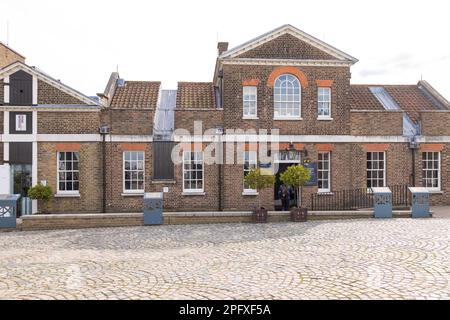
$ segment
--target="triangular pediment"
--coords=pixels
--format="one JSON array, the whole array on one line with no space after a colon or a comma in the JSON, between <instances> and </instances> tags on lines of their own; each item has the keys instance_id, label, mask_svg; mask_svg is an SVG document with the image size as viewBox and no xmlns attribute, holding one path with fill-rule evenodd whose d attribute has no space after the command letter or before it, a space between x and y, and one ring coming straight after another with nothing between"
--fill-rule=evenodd
<instances>
[{"instance_id":1,"label":"triangular pediment","mask_svg":"<svg viewBox=\"0 0 450 320\"><path fill-rule=\"evenodd\" d=\"M222 59L232 58L254 59L313 60L323 60L344 61L354 63L358 61L357 59L312 36L290 25L285 25L278 28L223 53L220 57Z\"/></svg>"}]
</instances>

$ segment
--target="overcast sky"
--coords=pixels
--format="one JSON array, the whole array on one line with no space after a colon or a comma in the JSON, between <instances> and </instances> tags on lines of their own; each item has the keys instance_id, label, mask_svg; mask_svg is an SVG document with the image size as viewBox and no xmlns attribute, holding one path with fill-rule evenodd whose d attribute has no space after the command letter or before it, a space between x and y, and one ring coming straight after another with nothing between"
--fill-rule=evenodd
<instances>
[{"instance_id":1,"label":"overcast sky","mask_svg":"<svg viewBox=\"0 0 450 320\"><path fill-rule=\"evenodd\" d=\"M233 47L284 24L289 23L359 59L358 63L352 67L352 83L389 84L415 84L422 77L450 100L450 37L449 0L406 1L383 0L373 1L310 1L297 0L293 1L274 0L244 1L227 0L223 1L186 1L162 0L158 1L116 0L101 1L95 0L60 1L52 0L0 0L0 41L7 43L6 25L9 21L9 43L11 47L26 56L28 65L34 65L56 78L88 95L92 95L103 91L109 76L118 66L120 75L127 80L161 80L165 88L176 87L176 81L212 81L216 52L216 40L229 42Z\"/></svg>"}]
</instances>

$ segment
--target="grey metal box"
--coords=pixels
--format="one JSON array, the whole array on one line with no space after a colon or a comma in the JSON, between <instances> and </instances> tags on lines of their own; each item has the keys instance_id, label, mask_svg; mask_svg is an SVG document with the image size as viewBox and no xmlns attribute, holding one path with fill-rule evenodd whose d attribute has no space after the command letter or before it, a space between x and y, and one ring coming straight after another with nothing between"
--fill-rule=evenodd
<instances>
[{"instance_id":1,"label":"grey metal box","mask_svg":"<svg viewBox=\"0 0 450 320\"><path fill-rule=\"evenodd\" d=\"M374 209L374 214L375 218L392 218L392 193L390 189L386 187L379 188L372 188L373 195Z\"/></svg>"},{"instance_id":2,"label":"grey metal box","mask_svg":"<svg viewBox=\"0 0 450 320\"><path fill-rule=\"evenodd\" d=\"M409 191L411 192L412 199L411 204L412 202L412 217L415 218L421 218L430 217L429 191L425 188L421 187L409 187Z\"/></svg>"},{"instance_id":3,"label":"grey metal box","mask_svg":"<svg viewBox=\"0 0 450 320\"><path fill-rule=\"evenodd\" d=\"M163 224L163 193L145 193L143 201L144 201L144 225L159 225Z\"/></svg>"}]
</instances>

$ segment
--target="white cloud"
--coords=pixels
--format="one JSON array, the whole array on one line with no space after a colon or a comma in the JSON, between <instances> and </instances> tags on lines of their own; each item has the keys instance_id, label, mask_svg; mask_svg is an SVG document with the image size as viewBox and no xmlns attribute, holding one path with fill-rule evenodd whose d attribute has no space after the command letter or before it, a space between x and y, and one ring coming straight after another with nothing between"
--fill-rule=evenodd
<instances>
[{"instance_id":1,"label":"white cloud","mask_svg":"<svg viewBox=\"0 0 450 320\"><path fill-rule=\"evenodd\" d=\"M448 1L430 0L424 6L423 1L396 1L380 0L376 2L356 1L269 1L265 0L255 1L146 1L128 0L96 1L18 0L12 1L0 0L0 41L6 41L6 21L10 26L10 46L27 56L28 64L37 66L57 78L89 95L103 91L110 72L115 71L117 64L122 77L135 80L160 80L172 87L179 81L212 81L216 52L216 40L230 42L231 48L287 22L360 59L352 69L352 83L416 83L421 75L450 100L450 84L446 72L450 67L450 46L446 33L450 28L450 21L447 17Z\"/></svg>"}]
</instances>

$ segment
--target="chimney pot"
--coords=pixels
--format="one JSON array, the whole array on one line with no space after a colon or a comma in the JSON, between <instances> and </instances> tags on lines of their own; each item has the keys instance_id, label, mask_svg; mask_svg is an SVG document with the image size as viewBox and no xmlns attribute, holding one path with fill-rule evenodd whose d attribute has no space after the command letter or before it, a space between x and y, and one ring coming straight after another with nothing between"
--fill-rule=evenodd
<instances>
[{"instance_id":1,"label":"chimney pot","mask_svg":"<svg viewBox=\"0 0 450 320\"><path fill-rule=\"evenodd\" d=\"M228 47L229 43L227 42L218 42L217 48L218 50L218 55L220 55L224 52L228 50Z\"/></svg>"}]
</instances>

